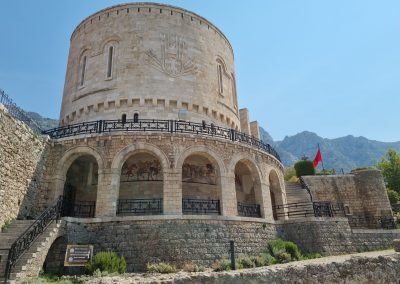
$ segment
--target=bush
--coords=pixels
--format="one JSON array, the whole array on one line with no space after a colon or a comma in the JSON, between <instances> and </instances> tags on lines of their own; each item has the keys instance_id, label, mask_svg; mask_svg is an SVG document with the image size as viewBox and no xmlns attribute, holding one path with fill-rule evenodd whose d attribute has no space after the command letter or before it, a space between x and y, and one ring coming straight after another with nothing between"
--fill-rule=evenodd
<instances>
[{"instance_id":1,"label":"bush","mask_svg":"<svg viewBox=\"0 0 400 284\"><path fill-rule=\"evenodd\" d=\"M194 264L192 262L188 262L184 264L182 268L185 272L203 272L205 271L205 267L200 265Z\"/></svg>"},{"instance_id":2,"label":"bush","mask_svg":"<svg viewBox=\"0 0 400 284\"><path fill-rule=\"evenodd\" d=\"M321 171L316 173L316 175L336 175L336 170L334 169L323 169L325 170L321 170Z\"/></svg>"},{"instance_id":3,"label":"bush","mask_svg":"<svg viewBox=\"0 0 400 284\"><path fill-rule=\"evenodd\" d=\"M297 260L301 259L301 253L298 247L295 243L278 239L279 240L274 240L268 241L267 246L267 251L270 255L276 259L277 263L282 263L287 262L293 260Z\"/></svg>"},{"instance_id":4,"label":"bush","mask_svg":"<svg viewBox=\"0 0 400 284\"><path fill-rule=\"evenodd\" d=\"M264 261L266 266L270 265L278 263L277 262L276 258L271 255L272 254L266 253L262 253L260 257L263 258Z\"/></svg>"},{"instance_id":5,"label":"bush","mask_svg":"<svg viewBox=\"0 0 400 284\"><path fill-rule=\"evenodd\" d=\"M162 262L158 263L148 263L147 266L147 271L153 273L164 273L162 274L171 273L175 273L177 270L175 266L168 263Z\"/></svg>"},{"instance_id":6,"label":"bush","mask_svg":"<svg viewBox=\"0 0 400 284\"><path fill-rule=\"evenodd\" d=\"M247 256L246 257L240 258L239 257L238 262L242 269L243 268L252 268L256 267L254 260L255 259Z\"/></svg>"},{"instance_id":7,"label":"bush","mask_svg":"<svg viewBox=\"0 0 400 284\"><path fill-rule=\"evenodd\" d=\"M294 167L296 172L296 176L299 177L309 175L315 175L315 169L313 165L313 162L309 160L303 160L295 163Z\"/></svg>"},{"instance_id":8,"label":"bush","mask_svg":"<svg viewBox=\"0 0 400 284\"><path fill-rule=\"evenodd\" d=\"M126 272L126 262L123 256L119 257L116 253L109 251L103 251L96 253L91 262L86 265L86 269L91 275L96 271L97 275L100 272L115 273L119 273L121 274Z\"/></svg>"},{"instance_id":9,"label":"bush","mask_svg":"<svg viewBox=\"0 0 400 284\"><path fill-rule=\"evenodd\" d=\"M232 269L230 261L224 258L222 259L217 261L213 263L212 267L214 271L230 271ZM237 267L237 269L241 269L239 268Z\"/></svg>"},{"instance_id":10,"label":"bush","mask_svg":"<svg viewBox=\"0 0 400 284\"><path fill-rule=\"evenodd\" d=\"M393 190L389 189L388 188L387 192L389 200L391 205L398 203L400 200L400 194L397 192Z\"/></svg>"},{"instance_id":11,"label":"bush","mask_svg":"<svg viewBox=\"0 0 400 284\"><path fill-rule=\"evenodd\" d=\"M310 254L306 254L301 257L301 260L306 260L311 259L320 258L322 257L320 253L308 253Z\"/></svg>"},{"instance_id":12,"label":"bush","mask_svg":"<svg viewBox=\"0 0 400 284\"><path fill-rule=\"evenodd\" d=\"M293 177L296 177L296 172L294 168L295 167L287 167L289 168L285 168L284 175L284 180L287 181L291 181Z\"/></svg>"}]
</instances>

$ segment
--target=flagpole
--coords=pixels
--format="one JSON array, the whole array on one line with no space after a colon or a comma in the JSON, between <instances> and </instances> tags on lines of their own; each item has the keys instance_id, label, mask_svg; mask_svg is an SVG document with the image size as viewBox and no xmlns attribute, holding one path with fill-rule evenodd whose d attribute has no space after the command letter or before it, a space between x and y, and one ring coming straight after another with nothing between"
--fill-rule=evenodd
<instances>
[{"instance_id":1,"label":"flagpole","mask_svg":"<svg viewBox=\"0 0 400 284\"><path fill-rule=\"evenodd\" d=\"M325 171L323 162L322 153L321 154L321 162L323 170L324 171ZM320 152L320 146L318 142L318 149Z\"/></svg>"}]
</instances>

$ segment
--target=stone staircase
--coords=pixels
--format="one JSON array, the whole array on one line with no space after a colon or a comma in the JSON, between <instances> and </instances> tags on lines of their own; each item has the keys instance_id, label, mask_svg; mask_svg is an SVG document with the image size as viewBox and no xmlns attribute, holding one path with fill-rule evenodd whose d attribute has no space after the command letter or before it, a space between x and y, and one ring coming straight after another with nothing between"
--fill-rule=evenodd
<instances>
[{"instance_id":1,"label":"stone staircase","mask_svg":"<svg viewBox=\"0 0 400 284\"><path fill-rule=\"evenodd\" d=\"M314 211L311 199L309 194L306 189L303 189L300 184L301 183L295 182L285 182L286 194L287 202L286 209L287 213L285 213L289 219L294 219L310 217L314 216Z\"/></svg>"},{"instance_id":2,"label":"stone staircase","mask_svg":"<svg viewBox=\"0 0 400 284\"><path fill-rule=\"evenodd\" d=\"M5 276L5 272L9 250L12 244L18 237L22 235L29 226L34 223L34 220L15 220L4 232L0 233L0 283L21 283L25 280L37 276L41 269L45 260L47 253L55 239L59 236L60 230L62 227L61 221L53 221L44 231L44 232L35 239L30 247L19 259L11 271L10 278L7 282L4 276Z\"/></svg>"},{"instance_id":3,"label":"stone staircase","mask_svg":"<svg viewBox=\"0 0 400 284\"><path fill-rule=\"evenodd\" d=\"M299 182L285 182L286 193L287 201L288 204L293 203L311 203L310 195L308 194L307 190L302 188Z\"/></svg>"}]
</instances>

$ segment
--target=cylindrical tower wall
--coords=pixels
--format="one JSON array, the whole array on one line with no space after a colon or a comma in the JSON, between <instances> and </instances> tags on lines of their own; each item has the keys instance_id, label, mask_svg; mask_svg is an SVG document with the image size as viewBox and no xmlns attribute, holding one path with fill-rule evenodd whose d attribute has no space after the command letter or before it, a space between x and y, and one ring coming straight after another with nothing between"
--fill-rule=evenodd
<instances>
[{"instance_id":1,"label":"cylindrical tower wall","mask_svg":"<svg viewBox=\"0 0 400 284\"><path fill-rule=\"evenodd\" d=\"M179 8L164 5L140 3L115 6L101 11L90 16L77 26L72 35L60 119L61 124L66 124L103 119L121 119L125 113L127 119L132 119L136 113L140 119L178 119L198 122L204 121L232 128L240 129L235 82L234 59L232 47L227 39L218 29L205 19L195 14Z\"/></svg>"}]
</instances>

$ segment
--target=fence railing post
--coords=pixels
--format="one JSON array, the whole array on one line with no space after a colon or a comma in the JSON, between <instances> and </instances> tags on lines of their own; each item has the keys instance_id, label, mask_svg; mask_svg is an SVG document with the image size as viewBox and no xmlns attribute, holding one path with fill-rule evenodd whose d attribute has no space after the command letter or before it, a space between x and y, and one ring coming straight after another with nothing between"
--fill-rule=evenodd
<instances>
[{"instance_id":1,"label":"fence railing post","mask_svg":"<svg viewBox=\"0 0 400 284\"><path fill-rule=\"evenodd\" d=\"M232 239L230 242L230 254L231 266L232 270L236 270L235 255L234 242Z\"/></svg>"}]
</instances>

